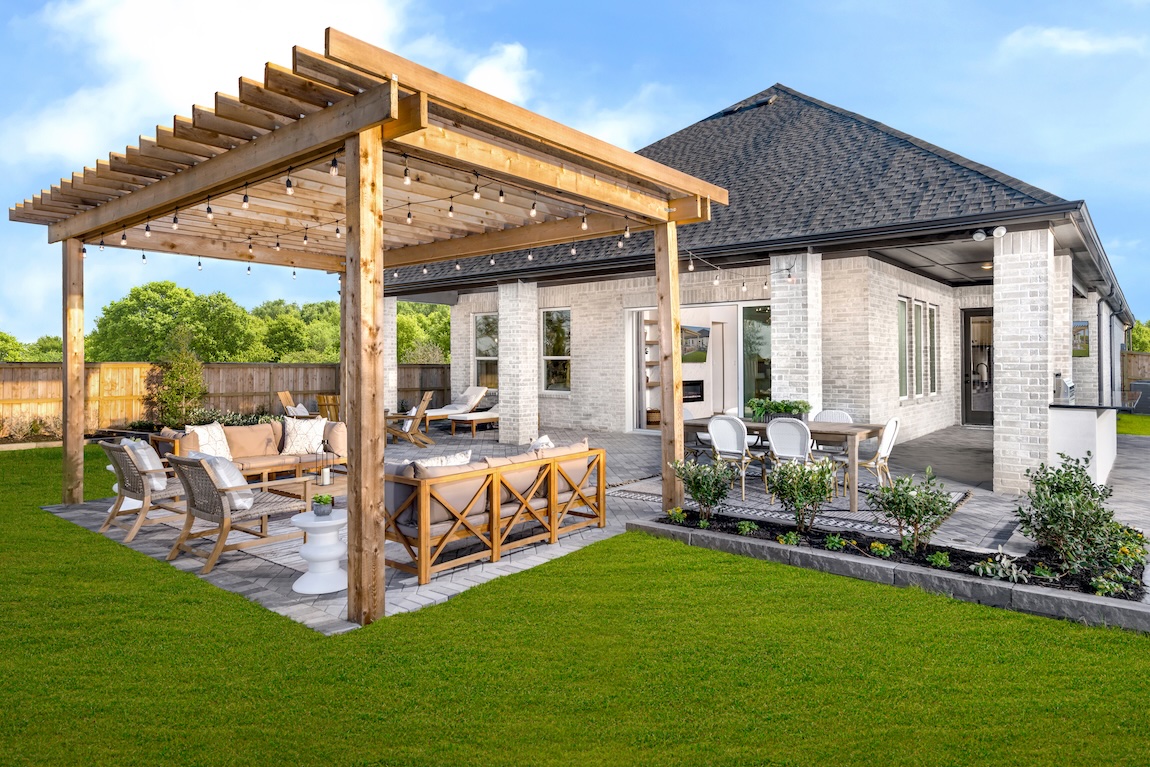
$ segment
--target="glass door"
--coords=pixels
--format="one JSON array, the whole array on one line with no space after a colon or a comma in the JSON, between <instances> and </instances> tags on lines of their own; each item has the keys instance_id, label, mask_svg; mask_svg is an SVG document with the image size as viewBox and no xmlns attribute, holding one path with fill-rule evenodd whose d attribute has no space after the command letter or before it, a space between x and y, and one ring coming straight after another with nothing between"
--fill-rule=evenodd
<instances>
[{"instance_id":1,"label":"glass door","mask_svg":"<svg viewBox=\"0 0 1150 767\"><path fill-rule=\"evenodd\" d=\"M993 419L993 318L991 309L971 309L963 311L963 422L972 425L992 425Z\"/></svg>"},{"instance_id":2,"label":"glass door","mask_svg":"<svg viewBox=\"0 0 1150 767\"><path fill-rule=\"evenodd\" d=\"M742 400L743 416L749 415L745 410L745 402L752 398L771 398L771 308L767 305L741 306L742 356Z\"/></svg>"}]
</instances>

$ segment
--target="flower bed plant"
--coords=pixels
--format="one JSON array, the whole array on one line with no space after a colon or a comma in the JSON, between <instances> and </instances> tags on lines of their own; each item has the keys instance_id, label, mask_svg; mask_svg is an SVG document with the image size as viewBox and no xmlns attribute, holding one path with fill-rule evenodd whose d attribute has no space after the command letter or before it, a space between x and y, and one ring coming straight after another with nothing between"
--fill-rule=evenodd
<instances>
[{"instance_id":1,"label":"flower bed plant","mask_svg":"<svg viewBox=\"0 0 1150 767\"><path fill-rule=\"evenodd\" d=\"M812 407L809 402L802 400L775 400L760 398L752 398L746 401L746 408L751 411L753 418L758 421L769 420L769 416L782 417L799 417L811 411Z\"/></svg>"}]
</instances>

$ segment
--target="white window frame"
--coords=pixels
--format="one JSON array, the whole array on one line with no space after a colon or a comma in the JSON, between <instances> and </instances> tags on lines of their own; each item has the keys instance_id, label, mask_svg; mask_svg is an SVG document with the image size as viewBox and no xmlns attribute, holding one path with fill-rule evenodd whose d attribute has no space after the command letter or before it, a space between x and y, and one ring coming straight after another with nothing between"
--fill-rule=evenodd
<instances>
[{"instance_id":1,"label":"white window frame","mask_svg":"<svg viewBox=\"0 0 1150 767\"><path fill-rule=\"evenodd\" d=\"M938 395L938 368L939 364L938 349L938 328L939 306L932 304L927 304L927 320L926 335L928 347L927 360L927 372L929 380L928 395Z\"/></svg>"},{"instance_id":2,"label":"white window frame","mask_svg":"<svg viewBox=\"0 0 1150 767\"><path fill-rule=\"evenodd\" d=\"M898 362L904 368L899 371L899 400L907 400L911 389L912 346L910 342L911 332L911 302L909 298L899 295L896 311L896 333L899 337L897 346ZM898 327L900 319L902 327Z\"/></svg>"},{"instance_id":3,"label":"white window frame","mask_svg":"<svg viewBox=\"0 0 1150 767\"><path fill-rule=\"evenodd\" d=\"M916 299L913 303L912 328L913 367L914 397L919 398L924 396L929 387L927 379L928 373L927 356L926 321L927 311L925 302Z\"/></svg>"},{"instance_id":4,"label":"white window frame","mask_svg":"<svg viewBox=\"0 0 1150 767\"><path fill-rule=\"evenodd\" d=\"M478 323L481 318L494 317L496 321L497 335L498 333L498 313L494 312L473 313L471 323L472 331L473 371L472 380L476 386L481 385L479 376L480 362L496 362L496 379L498 380L499 357L480 357L477 345L479 336Z\"/></svg>"},{"instance_id":5,"label":"white window frame","mask_svg":"<svg viewBox=\"0 0 1150 767\"><path fill-rule=\"evenodd\" d=\"M541 355L540 378L541 392L556 395L568 395L571 391L573 373L571 365L571 348L572 340L570 331L572 327L571 307L552 307L540 311L540 347ZM546 314L565 312L567 316L567 323L569 331L567 342L568 355L547 355L542 353L546 348ZM568 372L567 389L548 389L546 370L549 361L566 361Z\"/></svg>"}]
</instances>

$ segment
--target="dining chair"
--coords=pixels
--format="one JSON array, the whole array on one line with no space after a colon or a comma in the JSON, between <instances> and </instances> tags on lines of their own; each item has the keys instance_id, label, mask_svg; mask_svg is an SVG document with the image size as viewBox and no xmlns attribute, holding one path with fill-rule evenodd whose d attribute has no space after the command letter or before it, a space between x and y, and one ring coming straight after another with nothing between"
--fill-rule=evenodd
<instances>
[{"instance_id":1,"label":"dining chair","mask_svg":"<svg viewBox=\"0 0 1150 767\"><path fill-rule=\"evenodd\" d=\"M765 484L767 456L765 452L751 449L745 424L738 417L726 415L716 415L709 421L708 430L712 451L712 457L716 464L721 463L730 464L738 469L741 485L742 499L746 500L745 476L750 464L760 463L762 477Z\"/></svg>"},{"instance_id":2,"label":"dining chair","mask_svg":"<svg viewBox=\"0 0 1150 767\"><path fill-rule=\"evenodd\" d=\"M811 457L811 439L810 430L805 423L797 419L789 418L777 418L769 422L767 431L770 454L770 460L775 463L794 461L806 463ZM773 504L776 498L772 493L771 498ZM766 487L766 477L764 472L764 484Z\"/></svg>"},{"instance_id":3,"label":"dining chair","mask_svg":"<svg viewBox=\"0 0 1150 767\"><path fill-rule=\"evenodd\" d=\"M810 419L813 422L853 423L853 418L846 411L835 409L824 409ZM845 455L845 438L837 444L831 444L812 442L812 451L816 451L821 454L820 457L826 457L830 458L836 455Z\"/></svg>"},{"instance_id":4,"label":"dining chair","mask_svg":"<svg viewBox=\"0 0 1150 767\"><path fill-rule=\"evenodd\" d=\"M887 421L880 436L878 448L874 456L868 459L859 458L858 465L860 471L865 469L874 475L880 486L893 485L893 481L890 473L888 462L898 435L900 421L898 417L892 417ZM848 456L834 456L836 464L836 478L839 467L844 470L844 492L849 482L854 481L849 475Z\"/></svg>"}]
</instances>

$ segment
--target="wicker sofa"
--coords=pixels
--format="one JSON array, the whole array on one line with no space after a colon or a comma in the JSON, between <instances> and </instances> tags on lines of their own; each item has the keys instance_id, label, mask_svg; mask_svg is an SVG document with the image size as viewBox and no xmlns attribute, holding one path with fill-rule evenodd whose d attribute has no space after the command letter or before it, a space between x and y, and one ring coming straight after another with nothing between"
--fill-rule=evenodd
<instances>
[{"instance_id":1,"label":"wicker sofa","mask_svg":"<svg viewBox=\"0 0 1150 767\"><path fill-rule=\"evenodd\" d=\"M589 449L585 440L573 445L542 450L506 458L490 458L461 466L425 467L419 463L385 465L385 531L387 540L401 543L409 559L386 558L387 565L416 575L419 583L426 584L433 573L478 560L497 562L504 552L540 542L556 543L561 535L592 525L605 527L605 452L601 449Z\"/></svg>"},{"instance_id":2,"label":"wicker sofa","mask_svg":"<svg viewBox=\"0 0 1150 767\"><path fill-rule=\"evenodd\" d=\"M299 478L305 471L314 470L321 459L330 465L347 464L347 426L341 422L328 422L324 429L324 437L332 451L324 454L304 453L282 453L284 441L282 420L273 422L248 426L224 426L223 430L232 456L232 460L246 478L258 477L262 481L267 481L270 476L287 473ZM169 454L180 456L201 449L197 434L166 429L158 435L153 435L151 441L161 456Z\"/></svg>"}]
</instances>

